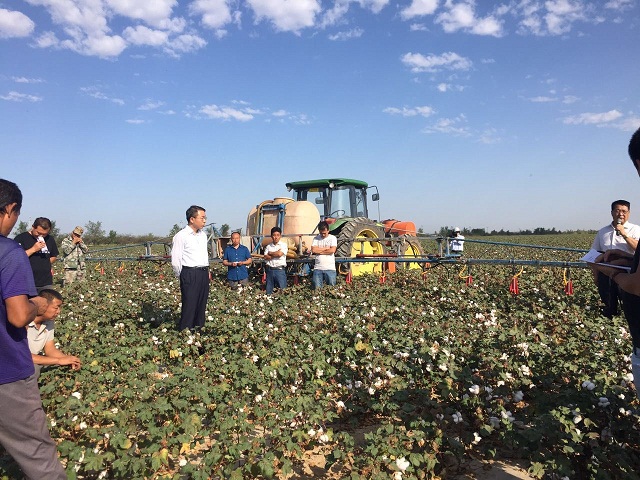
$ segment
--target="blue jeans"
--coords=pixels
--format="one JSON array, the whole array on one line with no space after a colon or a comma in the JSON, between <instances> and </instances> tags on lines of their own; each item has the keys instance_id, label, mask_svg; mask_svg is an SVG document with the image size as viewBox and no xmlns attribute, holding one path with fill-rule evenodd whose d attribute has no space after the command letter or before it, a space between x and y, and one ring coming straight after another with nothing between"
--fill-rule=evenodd
<instances>
[{"instance_id":1,"label":"blue jeans","mask_svg":"<svg viewBox=\"0 0 640 480\"><path fill-rule=\"evenodd\" d=\"M282 290L286 288L287 282L286 277L286 273L284 269L273 269L267 267L266 276L266 293L270 295L273 293L274 287L276 287Z\"/></svg>"},{"instance_id":2,"label":"blue jeans","mask_svg":"<svg viewBox=\"0 0 640 480\"><path fill-rule=\"evenodd\" d=\"M312 287L314 290L322 287L325 283L332 286L336 285L336 279L337 275L335 270L320 270L314 269L312 277Z\"/></svg>"}]
</instances>

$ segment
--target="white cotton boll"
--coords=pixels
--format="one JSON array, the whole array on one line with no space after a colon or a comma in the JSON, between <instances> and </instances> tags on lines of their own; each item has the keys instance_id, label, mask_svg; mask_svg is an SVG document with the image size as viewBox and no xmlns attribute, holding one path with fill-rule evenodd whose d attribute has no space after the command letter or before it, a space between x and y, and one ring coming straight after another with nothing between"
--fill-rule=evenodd
<instances>
[{"instance_id":1,"label":"white cotton boll","mask_svg":"<svg viewBox=\"0 0 640 480\"><path fill-rule=\"evenodd\" d=\"M474 385L471 387L469 387L469 392L475 395L479 394L480 390L480 388L478 385Z\"/></svg>"},{"instance_id":2,"label":"white cotton boll","mask_svg":"<svg viewBox=\"0 0 640 480\"><path fill-rule=\"evenodd\" d=\"M397 467L401 472L405 472L406 469L410 466L410 462L403 457L396 459L396 463L395 461Z\"/></svg>"}]
</instances>

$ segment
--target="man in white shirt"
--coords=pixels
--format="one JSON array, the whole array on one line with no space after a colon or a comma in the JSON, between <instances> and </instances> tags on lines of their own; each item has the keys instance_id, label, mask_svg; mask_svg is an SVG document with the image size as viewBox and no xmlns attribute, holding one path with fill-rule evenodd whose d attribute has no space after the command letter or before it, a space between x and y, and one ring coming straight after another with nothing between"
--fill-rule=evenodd
<instances>
[{"instance_id":1,"label":"man in white shirt","mask_svg":"<svg viewBox=\"0 0 640 480\"><path fill-rule=\"evenodd\" d=\"M59 314L63 303L61 294L55 290L45 289L38 294L48 301L47 310L42 314L36 315L35 319L27 326L27 333L29 348L31 352L36 371L36 375L39 376L41 367L54 365L69 366L74 370L80 369L82 364L80 358L72 355L67 355L56 347L54 334L55 328L55 319Z\"/></svg>"},{"instance_id":2,"label":"man in white shirt","mask_svg":"<svg viewBox=\"0 0 640 480\"><path fill-rule=\"evenodd\" d=\"M206 307L209 291L209 258L207 248L207 236L204 230L207 218L205 209L193 204L186 212L188 225L174 236L171 252L172 267L176 276L180 279L180 287L182 300L181 317L178 326L178 330L191 329L204 326Z\"/></svg>"},{"instance_id":3,"label":"man in white shirt","mask_svg":"<svg viewBox=\"0 0 640 480\"><path fill-rule=\"evenodd\" d=\"M453 232L452 238L450 240L450 247L451 253L459 255L463 254L464 245L464 241L465 237L460 233L461 231L459 227L456 227Z\"/></svg>"},{"instance_id":4,"label":"man in white shirt","mask_svg":"<svg viewBox=\"0 0 640 480\"><path fill-rule=\"evenodd\" d=\"M311 251L316 256L312 279L312 287L314 290L322 287L325 283L328 285L336 285L336 277L335 254L337 247L337 238L333 235L329 233L329 224L325 221L321 221L318 225L319 234L313 239Z\"/></svg>"},{"instance_id":5,"label":"man in white shirt","mask_svg":"<svg viewBox=\"0 0 640 480\"><path fill-rule=\"evenodd\" d=\"M278 227L273 227L271 230L272 243L268 244L264 249L264 254L266 273L266 293L271 296L275 286L281 290L285 289L287 284L286 277L286 257L288 250L287 243L281 240L281 229Z\"/></svg>"},{"instance_id":6,"label":"man in white shirt","mask_svg":"<svg viewBox=\"0 0 640 480\"><path fill-rule=\"evenodd\" d=\"M592 244L592 248L601 252L614 249L619 249L633 255L636 249L640 235L640 226L628 222L630 211L630 202L623 200L615 200L611 206L611 210L612 222L606 226L599 230ZM605 306L602 312L603 315L610 318L618 314L619 292L616 283L610 281L609 277L601 273L594 271L594 280L597 286L601 299Z\"/></svg>"}]
</instances>

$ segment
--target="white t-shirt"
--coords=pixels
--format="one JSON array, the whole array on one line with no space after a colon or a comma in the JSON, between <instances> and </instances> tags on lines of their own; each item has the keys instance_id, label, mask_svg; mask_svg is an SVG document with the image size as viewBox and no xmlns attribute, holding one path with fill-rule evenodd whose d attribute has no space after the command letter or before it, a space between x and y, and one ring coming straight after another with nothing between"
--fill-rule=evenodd
<instances>
[{"instance_id":1,"label":"white t-shirt","mask_svg":"<svg viewBox=\"0 0 640 480\"><path fill-rule=\"evenodd\" d=\"M634 254L634 250L630 247L626 241L621 235L617 235L615 230L612 224L609 224L598 231L591 248L600 251L606 251L612 249L620 249L626 251L631 254ZM640 239L640 226L627 222L626 221L624 228L628 236L634 239Z\"/></svg>"},{"instance_id":2,"label":"white t-shirt","mask_svg":"<svg viewBox=\"0 0 640 480\"><path fill-rule=\"evenodd\" d=\"M29 348L32 354L40 354L44 349L45 344L49 341L54 340L54 320L47 320L38 325L34 322L32 322L28 325L27 332L28 342Z\"/></svg>"},{"instance_id":3,"label":"white t-shirt","mask_svg":"<svg viewBox=\"0 0 640 480\"><path fill-rule=\"evenodd\" d=\"M316 256L314 269L319 270L336 270L335 263L335 254L319 254ZM333 234L328 234L324 239L321 235L317 235L312 242L312 247L316 246L323 248L337 247L337 239Z\"/></svg>"},{"instance_id":4,"label":"white t-shirt","mask_svg":"<svg viewBox=\"0 0 640 480\"><path fill-rule=\"evenodd\" d=\"M450 245L451 251L456 252L463 252L464 238L466 238L462 235L460 234L455 237L453 237L450 241Z\"/></svg>"},{"instance_id":5,"label":"white t-shirt","mask_svg":"<svg viewBox=\"0 0 640 480\"><path fill-rule=\"evenodd\" d=\"M288 252L288 248L287 243L281 240L276 244L270 243L265 247L264 252L266 254L280 250L284 253L282 256L269 260L265 263L270 267L286 267L286 256Z\"/></svg>"}]
</instances>

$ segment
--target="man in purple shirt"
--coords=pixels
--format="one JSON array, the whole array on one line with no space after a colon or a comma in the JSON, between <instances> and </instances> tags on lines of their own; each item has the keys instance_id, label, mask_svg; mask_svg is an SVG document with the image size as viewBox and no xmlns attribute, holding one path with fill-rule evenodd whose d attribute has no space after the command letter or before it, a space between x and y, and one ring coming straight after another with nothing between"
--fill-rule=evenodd
<instances>
[{"instance_id":1,"label":"man in purple shirt","mask_svg":"<svg viewBox=\"0 0 640 480\"><path fill-rule=\"evenodd\" d=\"M65 480L67 476L58 459L56 446L49 434L47 417L43 410L25 328L37 315L45 313L47 304L45 298L37 297L33 276L27 255L19 244L6 238L13 228L19 216L22 203L22 195L16 184L0 178L0 389L0 443L19 465L27 479L44 479Z\"/></svg>"}]
</instances>

